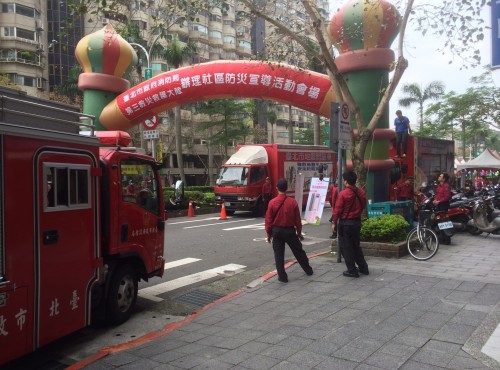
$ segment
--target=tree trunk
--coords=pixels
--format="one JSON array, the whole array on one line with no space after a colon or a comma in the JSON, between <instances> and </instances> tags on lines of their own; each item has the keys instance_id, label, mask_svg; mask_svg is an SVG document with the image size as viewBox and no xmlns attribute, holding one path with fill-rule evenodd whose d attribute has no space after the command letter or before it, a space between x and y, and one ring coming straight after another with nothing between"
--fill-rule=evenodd
<instances>
[{"instance_id":1,"label":"tree trunk","mask_svg":"<svg viewBox=\"0 0 500 370\"><path fill-rule=\"evenodd\" d=\"M320 145L320 116L318 115L314 115L313 122L313 130L314 142L313 140L314 145Z\"/></svg>"},{"instance_id":2,"label":"tree trunk","mask_svg":"<svg viewBox=\"0 0 500 370\"><path fill-rule=\"evenodd\" d=\"M175 132L176 140L176 146L177 162L181 181L186 185L187 185L185 178L183 162L182 140L181 119L181 114L180 110L181 110L180 106L176 106L174 109Z\"/></svg>"}]
</instances>

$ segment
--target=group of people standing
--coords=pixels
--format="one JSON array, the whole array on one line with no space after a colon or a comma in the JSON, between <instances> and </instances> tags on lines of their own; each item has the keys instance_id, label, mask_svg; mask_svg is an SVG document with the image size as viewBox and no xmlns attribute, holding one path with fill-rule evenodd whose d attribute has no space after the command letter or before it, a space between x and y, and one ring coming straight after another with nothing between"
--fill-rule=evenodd
<instances>
[{"instance_id":1,"label":"group of people standing","mask_svg":"<svg viewBox=\"0 0 500 370\"><path fill-rule=\"evenodd\" d=\"M278 195L269 201L265 218L265 227L268 243L272 243L274 254L278 280L282 282L288 282L288 277L284 265L285 246L287 243L299 264L307 275L312 275L313 271L301 242L304 238L302 234L302 225L299 208L295 199L285 196L288 186L287 179L281 178L277 185ZM342 275L349 277L359 277L359 272L368 276L369 270L360 245L361 214L367 203L365 190L356 187L357 175L352 171L346 171L343 175L345 189L340 192L336 190L331 193L335 194L335 201L332 205L333 212L332 219L333 231L338 233L340 250L344 258L347 269Z\"/></svg>"}]
</instances>

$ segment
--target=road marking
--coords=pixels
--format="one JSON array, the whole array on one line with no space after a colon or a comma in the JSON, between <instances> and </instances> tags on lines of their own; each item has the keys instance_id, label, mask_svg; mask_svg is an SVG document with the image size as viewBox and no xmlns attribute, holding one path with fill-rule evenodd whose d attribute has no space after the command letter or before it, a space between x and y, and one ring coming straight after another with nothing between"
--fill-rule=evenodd
<instances>
[{"instance_id":1,"label":"road marking","mask_svg":"<svg viewBox=\"0 0 500 370\"><path fill-rule=\"evenodd\" d=\"M164 268L167 269L176 267L188 264L199 261L202 259L192 258L185 258L183 259L182 259L166 263L165 262Z\"/></svg>"},{"instance_id":2,"label":"road marking","mask_svg":"<svg viewBox=\"0 0 500 370\"><path fill-rule=\"evenodd\" d=\"M199 222L213 220L217 220L221 217L211 217L209 218L204 218L188 220L176 222L168 222L167 220L168 225L174 225L188 223ZM228 218L230 218L229 216Z\"/></svg>"},{"instance_id":3,"label":"road marking","mask_svg":"<svg viewBox=\"0 0 500 370\"><path fill-rule=\"evenodd\" d=\"M246 266L235 264L228 264L226 265L203 271L159 284L138 290L138 296L155 302L160 302L164 300L158 296L158 295L205 280L216 277L221 276L227 277L243 272Z\"/></svg>"},{"instance_id":4,"label":"road marking","mask_svg":"<svg viewBox=\"0 0 500 370\"><path fill-rule=\"evenodd\" d=\"M231 231L241 229L248 229L261 230L265 228L264 223L258 223L260 224L247 225L230 228L223 229L223 231Z\"/></svg>"},{"instance_id":5,"label":"road marking","mask_svg":"<svg viewBox=\"0 0 500 370\"><path fill-rule=\"evenodd\" d=\"M499 362L500 360L500 345L499 347L500 339L500 325L498 325L480 351Z\"/></svg>"},{"instance_id":6,"label":"road marking","mask_svg":"<svg viewBox=\"0 0 500 370\"><path fill-rule=\"evenodd\" d=\"M204 225L192 226L184 227L184 229L187 229L204 227L218 225L232 223L242 222L254 220L256 219L244 219L244 220L226 221L221 222L217 223L205 224Z\"/></svg>"}]
</instances>

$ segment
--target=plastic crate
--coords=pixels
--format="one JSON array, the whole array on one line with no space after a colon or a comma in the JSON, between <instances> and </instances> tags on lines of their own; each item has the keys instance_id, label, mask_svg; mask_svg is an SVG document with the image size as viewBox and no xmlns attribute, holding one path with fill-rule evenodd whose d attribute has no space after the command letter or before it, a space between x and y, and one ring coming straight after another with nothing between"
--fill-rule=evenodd
<instances>
[{"instance_id":1,"label":"plastic crate","mask_svg":"<svg viewBox=\"0 0 500 370\"><path fill-rule=\"evenodd\" d=\"M399 201L397 202L384 202L368 204L368 218L372 218L378 216L391 214L392 215L402 215L412 228L413 224L414 216L414 209L412 201Z\"/></svg>"}]
</instances>

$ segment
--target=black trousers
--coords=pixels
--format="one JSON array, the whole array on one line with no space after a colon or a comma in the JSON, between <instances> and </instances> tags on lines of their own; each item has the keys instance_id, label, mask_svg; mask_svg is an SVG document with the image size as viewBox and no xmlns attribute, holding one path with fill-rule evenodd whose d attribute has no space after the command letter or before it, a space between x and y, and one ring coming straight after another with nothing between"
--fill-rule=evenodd
<instances>
[{"instance_id":1,"label":"black trousers","mask_svg":"<svg viewBox=\"0 0 500 370\"><path fill-rule=\"evenodd\" d=\"M276 269L278 274L278 277L282 279L287 279L287 274L284 266L285 242L289 246L293 254L302 268L307 273L311 273L312 269L310 265L306 254L302 247L302 244L297 235L294 227L281 227L273 226L272 231L272 244L274 252Z\"/></svg>"},{"instance_id":2,"label":"black trousers","mask_svg":"<svg viewBox=\"0 0 500 370\"><path fill-rule=\"evenodd\" d=\"M356 271L356 265L361 269L367 268L368 266L365 260L363 252L360 246L360 240L361 220L340 220L338 227L338 240L341 253L344 258L346 266L349 272L353 272Z\"/></svg>"},{"instance_id":3,"label":"black trousers","mask_svg":"<svg viewBox=\"0 0 500 370\"><path fill-rule=\"evenodd\" d=\"M405 155L407 154L407 146L408 132L396 132L396 153L399 157L402 153L401 152L401 148L402 146L402 150Z\"/></svg>"}]
</instances>

